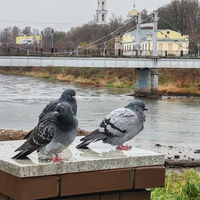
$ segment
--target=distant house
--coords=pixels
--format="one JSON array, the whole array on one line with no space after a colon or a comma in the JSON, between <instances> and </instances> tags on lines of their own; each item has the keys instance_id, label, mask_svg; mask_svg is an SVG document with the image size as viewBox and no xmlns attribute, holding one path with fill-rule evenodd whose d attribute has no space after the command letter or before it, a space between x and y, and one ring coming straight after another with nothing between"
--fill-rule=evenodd
<instances>
[{"instance_id":1,"label":"distant house","mask_svg":"<svg viewBox=\"0 0 200 200\"><path fill-rule=\"evenodd\" d=\"M157 44L158 56L165 56L170 55L179 56L188 55L189 39L188 41L189 36L188 35L184 35L178 32L168 29L158 29L157 34ZM137 30L135 30L130 32L123 35L122 40L123 51L123 55L131 56L132 55L136 55L137 45ZM153 45L153 30L151 29L142 29L141 32L141 55L145 56L146 55L152 55Z\"/></svg>"},{"instance_id":2,"label":"distant house","mask_svg":"<svg viewBox=\"0 0 200 200\"><path fill-rule=\"evenodd\" d=\"M41 39L40 35L36 35L38 36L24 36L16 37L16 44L39 44L41 40Z\"/></svg>"}]
</instances>

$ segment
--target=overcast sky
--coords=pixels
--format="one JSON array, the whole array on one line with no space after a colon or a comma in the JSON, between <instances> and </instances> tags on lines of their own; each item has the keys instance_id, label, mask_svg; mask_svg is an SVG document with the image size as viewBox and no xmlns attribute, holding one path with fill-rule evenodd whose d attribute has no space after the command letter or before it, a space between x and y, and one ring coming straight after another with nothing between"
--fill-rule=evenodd
<instances>
[{"instance_id":1,"label":"overcast sky","mask_svg":"<svg viewBox=\"0 0 200 200\"><path fill-rule=\"evenodd\" d=\"M22 29L27 26L31 26L32 28L36 28L42 30L47 27L51 27L57 30L61 30L66 31L70 29L70 27L79 24L81 25L87 23L93 19L95 12L97 8L97 0L32 0L34 1L26 0L0 0L0 30L9 26L13 27L15 24L18 28ZM107 0L108 20L112 13L117 17L122 16L124 20L129 11L133 8L134 0ZM149 13L158 8L171 2L173 0L135 0L136 10L141 11L145 8ZM70 23L68 24L59 24L57 23ZM23 23L27 21L29 23Z\"/></svg>"}]
</instances>

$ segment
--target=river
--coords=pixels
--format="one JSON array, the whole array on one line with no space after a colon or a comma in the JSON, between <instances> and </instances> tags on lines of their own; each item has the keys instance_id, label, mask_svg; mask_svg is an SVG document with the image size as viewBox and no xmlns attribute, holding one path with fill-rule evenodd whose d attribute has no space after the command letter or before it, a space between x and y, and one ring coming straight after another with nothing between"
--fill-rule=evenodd
<instances>
[{"instance_id":1,"label":"river","mask_svg":"<svg viewBox=\"0 0 200 200\"><path fill-rule=\"evenodd\" d=\"M49 101L57 99L66 88L74 88L77 92L78 113L77 116L79 123L79 128L88 131L94 130L105 116L114 109L126 106L134 97L127 95L133 93L133 90L129 89L111 88L88 86L84 86L79 84L72 84L64 82L60 82L44 79L40 79L31 77L10 75L4 75L0 74L0 129L8 129L29 131L31 129L37 124L39 114ZM146 113L146 120L144 129L140 134L136 136L136 139L153 141L158 142L166 142L187 143L198 144L200 140L200 102L193 100L151 99L145 98L146 106L148 110Z\"/></svg>"}]
</instances>

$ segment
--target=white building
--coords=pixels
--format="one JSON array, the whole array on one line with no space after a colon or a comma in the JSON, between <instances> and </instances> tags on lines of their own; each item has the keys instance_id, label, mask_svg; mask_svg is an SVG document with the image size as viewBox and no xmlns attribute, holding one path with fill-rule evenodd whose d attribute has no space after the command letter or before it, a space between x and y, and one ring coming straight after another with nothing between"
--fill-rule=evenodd
<instances>
[{"instance_id":1,"label":"white building","mask_svg":"<svg viewBox=\"0 0 200 200\"><path fill-rule=\"evenodd\" d=\"M108 12L106 8L107 7L107 3L106 0L97 0L98 4L98 9L96 11L96 23L99 24L106 24L107 22L107 16Z\"/></svg>"}]
</instances>

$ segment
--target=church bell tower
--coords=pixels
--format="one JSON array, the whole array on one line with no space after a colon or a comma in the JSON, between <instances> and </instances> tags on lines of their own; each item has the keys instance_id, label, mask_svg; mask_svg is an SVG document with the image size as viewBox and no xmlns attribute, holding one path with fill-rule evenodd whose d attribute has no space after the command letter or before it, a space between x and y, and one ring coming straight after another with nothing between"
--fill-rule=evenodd
<instances>
[{"instance_id":1,"label":"church bell tower","mask_svg":"<svg viewBox=\"0 0 200 200\"><path fill-rule=\"evenodd\" d=\"M99 24L106 24L107 22L107 14L108 12L106 8L107 5L105 4L107 3L106 0L97 0L98 4L98 9L96 11L96 23Z\"/></svg>"}]
</instances>

